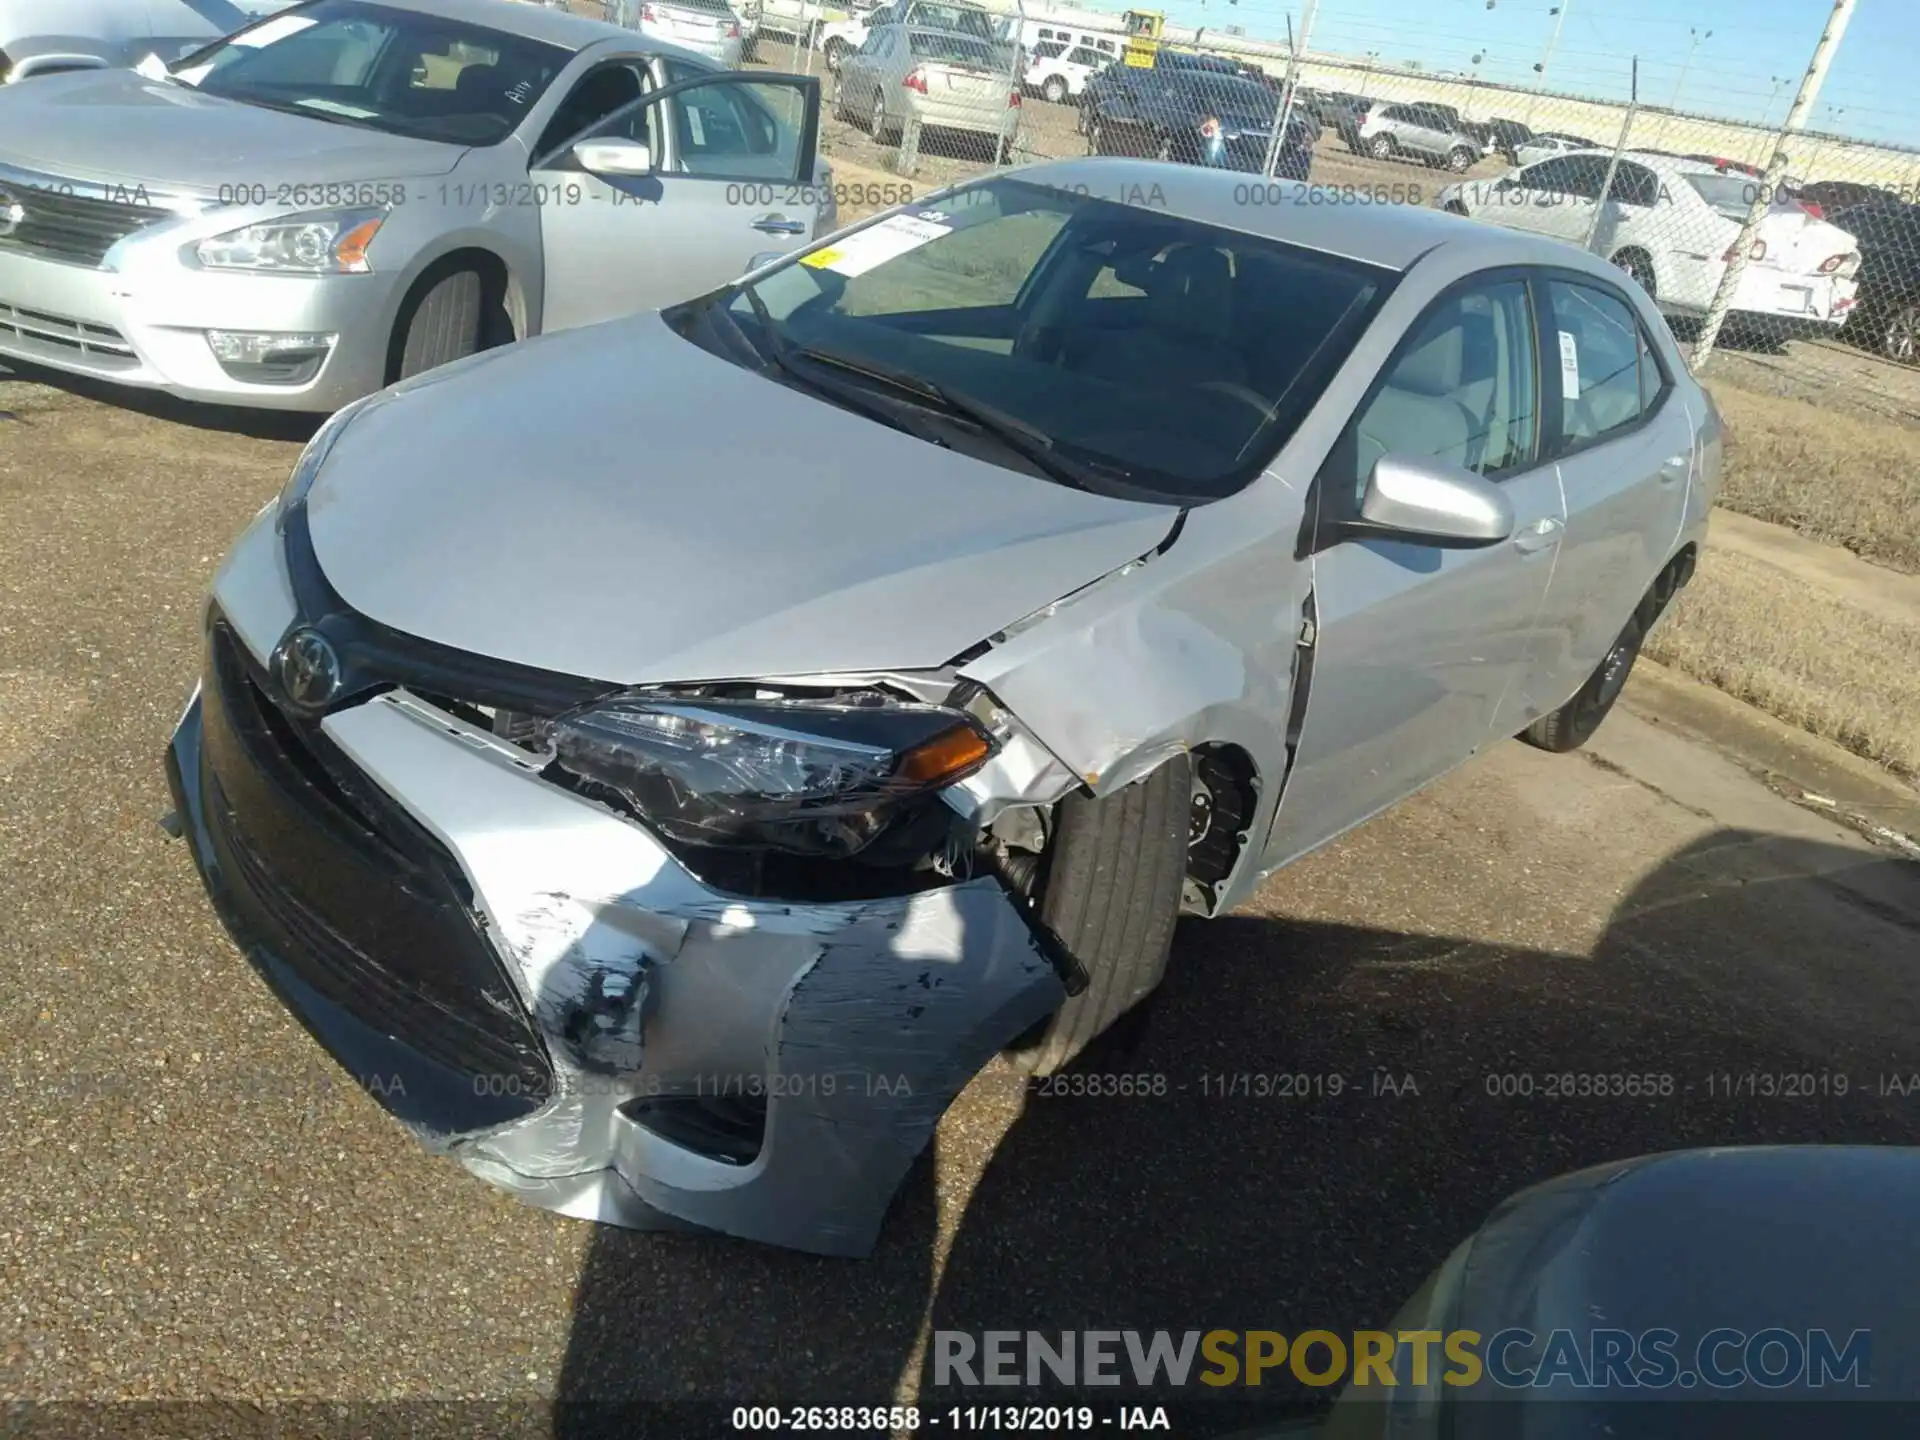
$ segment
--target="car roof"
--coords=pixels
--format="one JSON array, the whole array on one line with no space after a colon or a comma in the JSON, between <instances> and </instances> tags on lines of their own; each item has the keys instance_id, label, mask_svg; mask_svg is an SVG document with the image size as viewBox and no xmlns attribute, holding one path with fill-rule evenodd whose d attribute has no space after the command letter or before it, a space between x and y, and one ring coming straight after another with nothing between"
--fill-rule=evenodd
<instances>
[{"instance_id":1,"label":"car roof","mask_svg":"<svg viewBox=\"0 0 1920 1440\"><path fill-rule=\"evenodd\" d=\"M1566 263L1565 244L1469 220L1424 206L1311 204L1293 182L1264 183L1258 176L1223 169L1121 157L1088 157L1040 163L1000 173L1006 177L1124 204L1297 245L1399 272L1441 246L1469 246L1481 254L1484 265ZM1273 196L1268 204L1248 199L1253 191Z\"/></svg>"},{"instance_id":2,"label":"car roof","mask_svg":"<svg viewBox=\"0 0 1920 1440\"><path fill-rule=\"evenodd\" d=\"M547 7L522 0L370 0L376 4L393 9L482 26L511 35L577 51L615 36L634 37L635 32L601 21L578 16L564 9Z\"/></svg>"}]
</instances>

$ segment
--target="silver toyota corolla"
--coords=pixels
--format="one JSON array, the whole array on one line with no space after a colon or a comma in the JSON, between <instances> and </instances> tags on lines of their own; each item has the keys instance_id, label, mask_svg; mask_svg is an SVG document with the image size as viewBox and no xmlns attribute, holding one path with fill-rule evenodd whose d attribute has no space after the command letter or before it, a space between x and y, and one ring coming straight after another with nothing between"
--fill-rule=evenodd
<instances>
[{"instance_id":1,"label":"silver toyota corolla","mask_svg":"<svg viewBox=\"0 0 1920 1440\"><path fill-rule=\"evenodd\" d=\"M737 74L628 30L509 0L311 0L162 70L91 70L0 88L0 355L198 400L324 413L393 381L501 342L679 302L738 275L756 255L795 248L834 224L833 185L817 160L818 82L795 76Z\"/></svg>"},{"instance_id":2,"label":"silver toyota corolla","mask_svg":"<svg viewBox=\"0 0 1920 1440\"><path fill-rule=\"evenodd\" d=\"M299 1017L396 1114L478 1174L540 1206L631 1226L686 1223L820 1252L865 1252L899 1180L959 1088L1003 1051L1032 1073L1054 1071L1160 983L1177 915L1227 913L1271 872L1512 735L1558 751L1582 744L1612 705L1647 631L1691 570L1721 465L1721 424L1644 292L1579 250L1413 207L1244 206L1230 173L1094 158L1010 172L933 195L677 308L482 355L349 406L323 428L217 574L207 615L207 666L169 752L181 826L235 939Z\"/></svg>"}]
</instances>

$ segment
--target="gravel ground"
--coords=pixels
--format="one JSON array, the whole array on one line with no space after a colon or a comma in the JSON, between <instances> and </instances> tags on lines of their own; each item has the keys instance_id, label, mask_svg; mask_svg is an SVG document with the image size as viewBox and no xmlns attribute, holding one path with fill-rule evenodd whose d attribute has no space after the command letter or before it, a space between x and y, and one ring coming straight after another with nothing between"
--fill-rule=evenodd
<instances>
[{"instance_id":1,"label":"gravel ground","mask_svg":"<svg viewBox=\"0 0 1920 1440\"><path fill-rule=\"evenodd\" d=\"M953 1109L868 1263L827 1262L715 1239L606 1232L520 1207L422 1152L364 1096L341 1082L225 942L180 846L163 837L161 747L197 665L196 610L211 567L241 523L275 492L295 452L298 430L0 379L0 947L0 1157L0 1396L44 1400L410 1398L869 1401L917 1391L925 1327L1377 1325L1506 1191L1588 1162L1690 1143L1920 1140L1920 1101L1872 1094L1880 1075L1920 1071L1920 895L1913 872L1643 720L1616 715L1591 759L1505 746L1270 883L1243 915L1181 930L1170 982L1130 1052L1111 1047L1097 1063L1166 1080L1160 1099L1043 1097L990 1070ZM1665 1100L1493 1099L1489 1075L1629 1072L1673 1075ZM1711 1093L1710 1075L1786 1071L1848 1074L1846 1099L1733 1101ZM1286 1071L1344 1093L1301 1100L1218 1099L1209 1076ZM418 1424L423 1411L384 1410L358 1433Z\"/></svg>"}]
</instances>

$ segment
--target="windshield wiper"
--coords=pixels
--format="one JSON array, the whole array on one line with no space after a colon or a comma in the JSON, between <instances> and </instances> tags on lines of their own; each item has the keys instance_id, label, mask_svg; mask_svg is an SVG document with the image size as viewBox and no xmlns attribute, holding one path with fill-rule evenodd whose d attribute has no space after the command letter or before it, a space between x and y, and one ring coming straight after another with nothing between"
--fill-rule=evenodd
<instances>
[{"instance_id":1,"label":"windshield wiper","mask_svg":"<svg viewBox=\"0 0 1920 1440\"><path fill-rule=\"evenodd\" d=\"M1059 453L1052 437L995 406L922 377L867 359L803 344L788 353L859 374L904 392L922 404L930 404L973 425L1016 453L1049 478L1073 488L1096 493L1107 493L1097 468Z\"/></svg>"},{"instance_id":2,"label":"windshield wiper","mask_svg":"<svg viewBox=\"0 0 1920 1440\"><path fill-rule=\"evenodd\" d=\"M944 439L905 420L895 408L868 398L857 388L824 381L821 377L804 373L792 365L794 349L775 323L763 300L752 285L741 285L738 290L752 310L763 340L758 348L764 359L766 368L830 398L836 403L913 437L946 448L952 448Z\"/></svg>"}]
</instances>

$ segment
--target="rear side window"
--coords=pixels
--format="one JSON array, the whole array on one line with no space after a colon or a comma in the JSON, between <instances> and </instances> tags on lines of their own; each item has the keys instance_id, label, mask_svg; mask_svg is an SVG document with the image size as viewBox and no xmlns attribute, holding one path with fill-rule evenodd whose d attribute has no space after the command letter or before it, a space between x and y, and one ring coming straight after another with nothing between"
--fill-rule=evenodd
<instances>
[{"instance_id":1,"label":"rear side window","mask_svg":"<svg viewBox=\"0 0 1920 1440\"><path fill-rule=\"evenodd\" d=\"M1564 449L1576 449L1630 429L1659 402L1667 384L1632 307L1622 298L1603 289L1555 279L1547 281L1548 332L1557 349L1547 359L1559 369L1561 396L1561 431Z\"/></svg>"}]
</instances>

